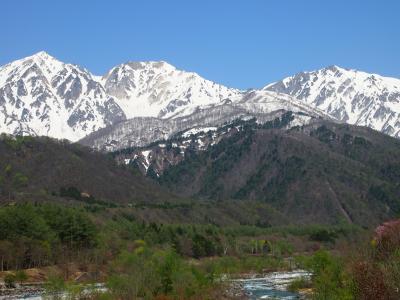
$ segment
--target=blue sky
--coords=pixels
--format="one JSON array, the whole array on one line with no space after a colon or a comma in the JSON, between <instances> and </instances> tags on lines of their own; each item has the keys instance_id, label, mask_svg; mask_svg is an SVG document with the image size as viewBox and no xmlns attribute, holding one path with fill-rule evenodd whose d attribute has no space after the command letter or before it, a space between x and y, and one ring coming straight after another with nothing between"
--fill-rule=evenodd
<instances>
[{"instance_id":1,"label":"blue sky","mask_svg":"<svg viewBox=\"0 0 400 300\"><path fill-rule=\"evenodd\" d=\"M260 87L268 83L303 70L311 70L334 64L400 78L400 1L338 0L323 1L305 0L268 1L258 0L207 0L111 1L70 0L66 1L44 0L2 0L0 6L2 12L0 20L0 65L44 50L62 61L80 64L99 76L115 65L126 61L155 60L165 60L179 68L196 72L206 78L229 86L241 88Z\"/></svg>"}]
</instances>

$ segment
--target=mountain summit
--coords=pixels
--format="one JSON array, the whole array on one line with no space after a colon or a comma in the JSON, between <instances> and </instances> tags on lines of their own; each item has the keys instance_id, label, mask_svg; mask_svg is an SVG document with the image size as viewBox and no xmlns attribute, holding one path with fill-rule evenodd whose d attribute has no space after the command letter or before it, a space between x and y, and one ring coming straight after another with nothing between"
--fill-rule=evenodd
<instances>
[{"instance_id":1,"label":"mountain summit","mask_svg":"<svg viewBox=\"0 0 400 300\"><path fill-rule=\"evenodd\" d=\"M42 51L30 57L15 61L0 68L0 129L4 132L15 134L44 135L59 138L64 138L75 141L98 129L125 119L124 113L112 97L107 94L101 84L95 80L87 70L71 64L66 64L59 61Z\"/></svg>"},{"instance_id":2,"label":"mountain summit","mask_svg":"<svg viewBox=\"0 0 400 300\"><path fill-rule=\"evenodd\" d=\"M173 66L163 61L156 62L152 61L148 62L131 62L117 66L109 71L102 79L103 84L108 94L114 96L129 118L140 116L147 116L165 118L173 117L179 114L188 114L192 112L200 106L215 104L219 104L227 100L234 101L241 96L241 92L236 89L232 89L212 82L201 77L195 73L178 70Z\"/></svg>"},{"instance_id":3,"label":"mountain summit","mask_svg":"<svg viewBox=\"0 0 400 300\"><path fill-rule=\"evenodd\" d=\"M369 127L395 137L400 137L400 79L391 78L350 69L346 69L336 66L330 66L323 69L310 72L301 72L295 75L274 83L268 85L263 89L288 94L324 111L339 121L357 125Z\"/></svg>"},{"instance_id":4,"label":"mountain summit","mask_svg":"<svg viewBox=\"0 0 400 300\"><path fill-rule=\"evenodd\" d=\"M303 72L275 83L270 84L260 90L243 91L233 88L229 88L205 79L195 73L179 70L165 61L130 62L116 66L103 76L94 76L87 70L76 65L64 63L42 51L36 54L0 67L0 131L12 134L43 135L77 141L102 128L109 127L113 137L131 136L127 142L122 141L121 145L143 144L141 139L131 133L121 135L121 129L137 130L138 118L142 128L148 128L140 134L149 138L149 132L156 130L154 137L166 137L178 130L185 130L193 126L217 126L233 118L252 117L266 119L266 115L280 111L292 111L314 117L370 127L396 137L400 137L400 80L333 66L311 72ZM164 130L159 130L150 124L161 123L175 124ZM155 118L160 121L150 120L145 118ZM131 140L139 140L132 144Z\"/></svg>"}]
</instances>

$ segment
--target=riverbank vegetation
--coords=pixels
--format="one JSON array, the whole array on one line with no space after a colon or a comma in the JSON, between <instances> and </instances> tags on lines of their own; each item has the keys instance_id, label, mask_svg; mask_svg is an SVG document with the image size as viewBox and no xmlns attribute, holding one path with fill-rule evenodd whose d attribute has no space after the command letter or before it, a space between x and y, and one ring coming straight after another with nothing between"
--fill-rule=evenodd
<instances>
[{"instance_id":1,"label":"riverbank vegetation","mask_svg":"<svg viewBox=\"0 0 400 300\"><path fill-rule=\"evenodd\" d=\"M363 299L390 300L400 299L400 221L393 221L384 224L377 229L369 241L361 244L355 245L345 251L334 254L325 250L320 250L309 256L301 256L295 257L299 266L312 272L313 274L311 282L294 282L289 286L294 290L298 290L305 287L313 287L313 299L336 299L340 300Z\"/></svg>"},{"instance_id":2,"label":"riverbank vegetation","mask_svg":"<svg viewBox=\"0 0 400 300\"><path fill-rule=\"evenodd\" d=\"M292 259L302 254L308 255L321 248L337 251L343 245L354 241L366 231L358 227L346 225L328 226L315 225L303 226L268 227L261 224L252 226L248 225L222 226L199 224L170 224L138 221L130 212L133 208L120 209L116 208L94 210L89 206L69 206L64 204L28 203L5 205L0 208L0 259L1 277L14 275L14 283L19 281L15 277L19 270L28 269L26 281L48 281L47 287L51 294L60 289L72 291L79 294L84 288L81 282L105 282L110 298L126 299L168 297L164 299L183 299L209 295L210 299L217 297L228 297L222 278L236 277L240 274L251 272L260 274L277 270L286 270L300 266L302 262ZM43 273L39 280L30 276L32 269L39 269Z\"/></svg>"},{"instance_id":3,"label":"riverbank vegetation","mask_svg":"<svg viewBox=\"0 0 400 300\"><path fill-rule=\"evenodd\" d=\"M72 206L40 203L11 205L0 207L0 277L10 281L10 285L27 281L47 281L48 294L54 296L60 291L68 291L73 299L78 299L82 293L87 293L88 286L81 283L100 282L105 283L106 291L94 290L92 294L96 299L221 299L233 297L226 294L228 290L225 279L237 277L249 272L261 274L273 271L302 268L313 272L312 281L296 281L288 288L295 290L311 287L316 299L385 299L398 299L398 285L400 281L399 228L385 230L373 239L367 230L349 225L323 226L319 225L274 227L255 225L222 226L199 224L169 224L140 222L129 213L129 208L122 210L111 208L99 211L94 211L85 206ZM32 268L42 270L40 280L30 275Z\"/></svg>"}]
</instances>

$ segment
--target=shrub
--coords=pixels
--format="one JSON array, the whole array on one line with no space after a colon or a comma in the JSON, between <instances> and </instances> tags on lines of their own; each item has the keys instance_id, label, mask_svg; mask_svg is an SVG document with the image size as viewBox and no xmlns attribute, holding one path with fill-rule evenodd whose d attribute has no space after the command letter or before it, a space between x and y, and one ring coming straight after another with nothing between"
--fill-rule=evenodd
<instances>
[{"instance_id":1,"label":"shrub","mask_svg":"<svg viewBox=\"0 0 400 300\"><path fill-rule=\"evenodd\" d=\"M4 279L5 285L8 288L15 288L16 278L14 274L7 274Z\"/></svg>"},{"instance_id":2,"label":"shrub","mask_svg":"<svg viewBox=\"0 0 400 300\"><path fill-rule=\"evenodd\" d=\"M337 235L335 231L326 229L319 229L314 232L310 234L310 240L314 241L323 242L329 242L334 243L336 238L337 238Z\"/></svg>"},{"instance_id":3,"label":"shrub","mask_svg":"<svg viewBox=\"0 0 400 300\"><path fill-rule=\"evenodd\" d=\"M333 256L329 252L322 250L318 250L306 263L313 273L313 282L315 299L336 299L341 300L350 299L354 299L353 294L353 287L352 282L348 275L344 270L344 265L340 258Z\"/></svg>"},{"instance_id":4,"label":"shrub","mask_svg":"<svg viewBox=\"0 0 400 300\"><path fill-rule=\"evenodd\" d=\"M288 290L292 292L298 292L299 290L312 287L312 282L302 277L291 282L288 287Z\"/></svg>"},{"instance_id":5,"label":"shrub","mask_svg":"<svg viewBox=\"0 0 400 300\"><path fill-rule=\"evenodd\" d=\"M27 280L28 279L28 275L22 270L18 270L15 275L15 279L20 283L21 283Z\"/></svg>"},{"instance_id":6,"label":"shrub","mask_svg":"<svg viewBox=\"0 0 400 300\"><path fill-rule=\"evenodd\" d=\"M358 299L377 299L375 300L391 299L389 296L387 287L384 281L384 275L377 264L372 262L368 262L364 261L355 263L352 269L352 274L354 278L355 284L355 293Z\"/></svg>"},{"instance_id":7,"label":"shrub","mask_svg":"<svg viewBox=\"0 0 400 300\"><path fill-rule=\"evenodd\" d=\"M387 222L378 227L375 231L375 238L374 238L376 253L380 259L387 258L400 248L400 220L393 221Z\"/></svg>"}]
</instances>

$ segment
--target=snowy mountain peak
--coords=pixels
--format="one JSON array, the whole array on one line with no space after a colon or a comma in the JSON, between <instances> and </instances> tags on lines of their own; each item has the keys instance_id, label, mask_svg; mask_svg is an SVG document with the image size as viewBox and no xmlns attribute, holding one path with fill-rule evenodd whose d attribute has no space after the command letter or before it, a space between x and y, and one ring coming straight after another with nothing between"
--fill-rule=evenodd
<instances>
[{"instance_id":1,"label":"snowy mountain peak","mask_svg":"<svg viewBox=\"0 0 400 300\"><path fill-rule=\"evenodd\" d=\"M115 67L102 77L94 76L87 70L76 65L61 62L44 51L35 54L0 67L0 130L6 133L44 135L76 141L96 130L118 123L128 118L147 117L157 118L160 122L182 118L191 119L197 116L196 126L204 126L204 112L216 112L214 119L225 120L228 112L235 111L235 116L251 115L258 116L273 113L280 110L291 111L321 118L331 118L353 124L368 126L394 136L400 137L400 80L340 67L335 65L311 72L302 72L266 86L261 90L243 91L227 87L205 79L196 73L183 71L164 61L128 62Z\"/></svg>"},{"instance_id":2,"label":"snowy mountain peak","mask_svg":"<svg viewBox=\"0 0 400 300\"><path fill-rule=\"evenodd\" d=\"M180 116L190 114L201 106L213 104L219 104L228 99L232 101L236 99L240 96L240 91L223 86L207 80L195 73L178 70L173 66L163 61L156 62L152 61L148 62L131 62L120 65L112 69L103 77L102 81L105 88L108 93L116 98L118 103L127 114L128 118L139 116L146 116L166 118Z\"/></svg>"},{"instance_id":3,"label":"snowy mountain peak","mask_svg":"<svg viewBox=\"0 0 400 300\"><path fill-rule=\"evenodd\" d=\"M47 135L58 138L65 138L75 141L98 129L125 119L124 113L111 97L107 95L101 84L95 81L90 73L85 70L73 65L63 63L44 52L40 52L31 56L11 63L0 68L0 127L3 132L19 134Z\"/></svg>"},{"instance_id":4,"label":"snowy mountain peak","mask_svg":"<svg viewBox=\"0 0 400 300\"><path fill-rule=\"evenodd\" d=\"M46 51L40 51L36 53L31 56L30 56L25 59L33 59L37 58L35 59L49 60L53 59L56 60L53 56L49 55Z\"/></svg>"},{"instance_id":5,"label":"snowy mountain peak","mask_svg":"<svg viewBox=\"0 0 400 300\"><path fill-rule=\"evenodd\" d=\"M340 121L363 126L367 126L393 136L400 137L400 80L395 78L385 77L376 74L372 74L352 69L346 69L336 66L332 66L318 70L309 72L302 72L274 83L268 85L262 89L288 94L295 97L311 105L324 111Z\"/></svg>"}]
</instances>

